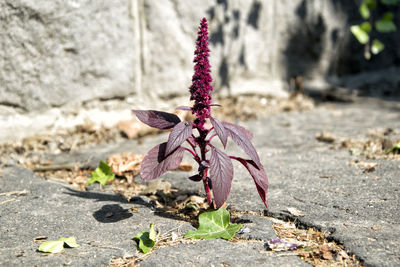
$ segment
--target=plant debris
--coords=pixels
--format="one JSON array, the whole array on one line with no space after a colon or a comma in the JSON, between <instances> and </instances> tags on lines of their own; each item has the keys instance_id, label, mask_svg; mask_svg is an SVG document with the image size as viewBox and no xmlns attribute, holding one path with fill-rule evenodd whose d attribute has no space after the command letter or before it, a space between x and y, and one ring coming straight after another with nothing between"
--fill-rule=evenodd
<instances>
[{"instance_id":1,"label":"plant debris","mask_svg":"<svg viewBox=\"0 0 400 267\"><path fill-rule=\"evenodd\" d=\"M332 144L331 149L348 149L351 155L367 159L400 159L400 149L397 148L398 145L400 148L400 131L396 131L391 128L383 128L385 129L378 128L380 129L371 130L367 132L366 138L357 140L351 139L340 138L335 136L327 131L323 131L315 136L318 141L327 143ZM372 167L368 172L373 171Z\"/></svg>"},{"instance_id":2,"label":"plant debris","mask_svg":"<svg viewBox=\"0 0 400 267\"><path fill-rule=\"evenodd\" d=\"M359 168L363 169L363 173L369 173L375 171L375 167L379 164L375 162L364 162L357 160L355 160L351 162L350 161L349 166L355 166Z\"/></svg>"},{"instance_id":3,"label":"plant debris","mask_svg":"<svg viewBox=\"0 0 400 267\"><path fill-rule=\"evenodd\" d=\"M323 130L320 134L316 135L316 139L322 142L330 143L334 143L336 141L336 137L331 134L331 133L324 131Z\"/></svg>"},{"instance_id":4,"label":"plant debris","mask_svg":"<svg viewBox=\"0 0 400 267\"><path fill-rule=\"evenodd\" d=\"M277 98L265 96L261 96L256 94L243 94L245 95L232 96L225 98L217 99L218 103L222 106L221 108L217 107L213 109L216 118L222 119L228 121L233 121L237 119L244 121L252 120L281 112L300 111L307 111L312 110L315 106L315 102L309 97L303 94L295 94L288 98Z\"/></svg>"},{"instance_id":5,"label":"plant debris","mask_svg":"<svg viewBox=\"0 0 400 267\"><path fill-rule=\"evenodd\" d=\"M344 250L342 245L337 244L333 241L328 241L326 237L327 237L329 233L324 233L310 228L306 230L297 228L293 222L287 222L276 219L272 219L275 232L279 239L268 241L266 245L267 249L274 251L278 253L284 251L291 251L301 257L301 259L314 266L361 266L361 265L354 255L350 255Z\"/></svg>"}]
</instances>

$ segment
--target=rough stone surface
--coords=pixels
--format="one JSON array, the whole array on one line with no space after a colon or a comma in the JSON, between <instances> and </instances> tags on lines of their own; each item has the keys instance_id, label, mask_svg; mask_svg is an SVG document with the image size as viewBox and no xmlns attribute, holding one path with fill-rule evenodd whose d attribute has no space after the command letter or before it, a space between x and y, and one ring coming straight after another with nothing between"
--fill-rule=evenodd
<instances>
[{"instance_id":1,"label":"rough stone surface","mask_svg":"<svg viewBox=\"0 0 400 267\"><path fill-rule=\"evenodd\" d=\"M15 167L5 169L0 176L0 193L21 191L26 190L26 195L1 195L0 230L1 235L0 244L0 266L25 266L29 265L48 266L70 265L75 266L107 266L113 257L131 256L137 254L136 245L132 237L141 231L148 229L150 223L154 223L163 232L174 229L181 235L194 228L190 224L162 217L156 216L149 202L140 197L133 198L133 202L128 203L121 197L111 192L89 192L77 191L56 183L51 183L36 176L30 171L22 168ZM51 255L47 255L37 252L39 246L33 239L40 236L47 236L49 240L56 240L62 237L75 236L80 247L76 249L65 249L63 253ZM136 214L130 210L132 204L140 211ZM10 202L2 203L10 199Z\"/></svg>"},{"instance_id":2,"label":"rough stone surface","mask_svg":"<svg viewBox=\"0 0 400 267\"><path fill-rule=\"evenodd\" d=\"M397 66L400 55L398 36L388 37L385 52L373 58L370 65L362 58L362 48L349 33L348 26L360 22L356 1L320 1L316 0L254 1L235 0L180 1L170 0L161 2L137 0L99 1L55 1L5 0L0 2L0 47L0 113L27 112L61 106L71 102L80 102L100 98L104 99L137 95L141 101L159 99L163 100L186 93L191 79L193 66L192 61L197 27L201 17L208 17L210 28L211 60L216 89L222 92L241 93L254 92L277 95L286 95L289 79L296 75L320 79L332 74L344 75L357 73L366 69L370 71ZM391 81L399 73L397 69L388 81L390 86L399 87Z\"/></svg>"},{"instance_id":3,"label":"rough stone surface","mask_svg":"<svg viewBox=\"0 0 400 267\"><path fill-rule=\"evenodd\" d=\"M41 110L75 101L80 102L96 98L109 98L125 96L133 93L133 67L135 63L132 25L130 16L129 1L120 0L116 1L66 1L60 0L49 2L47 1L7 0L0 3L1 36L0 41L0 105L16 107L24 111Z\"/></svg>"},{"instance_id":4,"label":"rough stone surface","mask_svg":"<svg viewBox=\"0 0 400 267\"><path fill-rule=\"evenodd\" d=\"M371 159L365 161L378 163L374 172L366 173L348 163L358 158L345 150L332 150L328 144L317 141L315 135L324 130L330 132L339 139L365 139L368 131L381 128L393 128L398 134L400 129L400 106L394 103L364 100L360 103L348 105L324 105L308 112L281 113L262 120L243 123L255 135L253 140L270 179L269 198L270 210L264 212L268 216L296 221L300 227L311 227L330 232L330 237L343 245L347 251L354 254L367 266L398 266L400 262L399 253L400 225L398 221L400 200L399 195L400 166L398 160L388 159ZM148 203L140 197L133 202L140 212L130 214L122 211L131 205L108 192L76 192L59 185L40 180L29 171L19 168L4 169L0 180L0 192L28 189L30 193L25 196L0 196L0 202L14 197L13 201L3 204L0 220L1 240L0 263L21 264L29 261L51 265L72 261L74 266L89 260L95 265L106 264L110 258L135 253L135 246L129 239L136 232L146 227L149 222L160 224L166 231L182 223L152 213ZM263 245L266 240L275 238L270 222L266 218L252 215L243 215L239 220L251 231L242 238L258 240L247 243L232 243L220 240L199 242L195 244L161 248L141 263L147 267L164 261L167 266L173 266L179 261L202 265L219 264L227 261L240 267L246 261L248 265L270 264L276 266L284 263L296 266L302 264L296 257L280 257L264 254ZM54 164L79 161L94 166L112 154L124 151L143 154L157 143L166 141L167 135L161 135L144 139L142 145L134 141L84 150L67 155L50 156ZM264 208L251 178L243 167L235 164L235 177L227 203L236 210L261 212ZM52 257L42 257L35 251L38 245L31 241L37 235L46 235L52 239L67 235L75 235L83 246ZM169 172L162 177L178 189L203 193L202 185L188 180L189 173L179 172ZM105 223L103 216L110 208L121 212L121 221ZM227 150L232 154L241 154L240 150L230 141ZM296 217L288 212L288 208L295 208L303 213L305 217ZM228 254L241 255L233 261ZM72 216L75 224L69 223ZM191 225L184 224L183 229ZM101 248L102 246L119 248Z\"/></svg>"},{"instance_id":5,"label":"rough stone surface","mask_svg":"<svg viewBox=\"0 0 400 267\"><path fill-rule=\"evenodd\" d=\"M263 246L263 242L241 243L234 243L222 240L204 240L195 244L185 245L179 245L175 247L169 247L158 250L142 262L140 266L219 266L223 265L234 266L312 266L301 261L298 257L292 256L284 256L268 255Z\"/></svg>"}]
</instances>

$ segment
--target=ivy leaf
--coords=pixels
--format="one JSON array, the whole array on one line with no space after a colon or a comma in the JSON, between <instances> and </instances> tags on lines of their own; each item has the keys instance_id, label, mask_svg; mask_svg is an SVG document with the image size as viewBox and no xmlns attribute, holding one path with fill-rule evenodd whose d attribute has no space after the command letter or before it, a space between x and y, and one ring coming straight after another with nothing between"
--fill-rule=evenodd
<instances>
[{"instance_id":1,"label":"ivy leaf","mask_svg":"<svg viewBox=\"0 0 400 267\"><path fill-rule=\"evenodd\" d=\"M368 33L364 30L362 29L360 25L354 25L350 27L350 30L352 33L361 44L365 44L369 42L369 37Z\"/></svg>"},{"instance_id":2,"label":"ivy leaf","mask_svg":"<svg viewBox=\"0 0 400 267\"><path fill-rule=\"evenodd\" d=\"M376 55L377 54L381 52L384 48L384 44L378 40L376 39L375 39L372 41L371 52Z\"/></svg>"},{"instance_id":3,"label":"ivy leaf","mask_svg":"<svg viewBox=\"0 0 400 267\"><path fill-rule=\"evenodd\" d=\"M179 147L172 153L166 156L166 151L167 143L165 142L158 145L151 149L146 155L143 160L141 164L141 168L140 173L142 180L152 180L157 178L167 171L170 170L177 169L183 158L184 148Z\"/></svg>"},{"instance_id":4,"label":"ivy leaf","mask_svg":"<svg viewBox=\"0 0 400 267\"><path fill-rule=\"evenodd\" d=\"M213 125L215 132L221 141L224 147L225 148L226 148L227 140L227 134L223 125L220 121L212 117L210 117L211 124Z\"/></svg>"},{"instance_id":5,"label":"ivy leaf","mask_svg":"<svg viewBox=\"0 0 400 267\"><path fill-rule=\"evenodd\" d=\"M386 12L381 19L375 22L375 26L378 32L385 33L396 31L397 27L396 26L393 22L393 13L389 12Z\"/></svg>"},{"instance_id":6,"label":"ivy leaf","mask_svg":"<svg viewBox=\"0 0 400 267\"><path fill-rule=\"evenodd\" d=\"M169 129L181 122L180 118L176 115L171 113L164 112L153 110L132 110L140 121L154 128L161 129Z\"/></svg>"},{"instance_id":7,"label":"ivy leaf","mask_svg":"<svg viewBox=\"0 0 400 267\"><path fill-rule=\"evenodd\" d=\"M76 241L75 237L70 237L68 238L60 238L59 240L53 241L48 241L44 242L39 246L38 251L48 253L57 253L61 252L64 248L66 246L70 248L78 247L79 246L76 242Z\"/></svg>"},{"instance_id":8,"label":"ivy leaf","mask_svg":"<svg viewBox=\"0 0 400 267\"><path fill-rule=\"evenodd\" d=\"M234 175L233 170L233 165L231 159L224 152L220 150L215 147L211 147L210 170L210 178L212 182L212 189L214 198L217 208L221 207L225 202L228 197L231 187L233 176Z\"/></svg>"},{"instance_id":9,"label":"ivy leaf","mask_svg":"<svg viewBox=\"0 0 400 267\"><path fill-rule=\"evenodd\" d=\"M371 32L372 28L371 24L368 22L363 22L360 26L361 29L367 33Z\"/></svg>"},{"instance_id":10,"label":"ivy leaf","mask_svg":"<svg viewBox=\"0 0 400 267\"><path fill-rule=\"evenodd\" d=\"M166 149L166 155L170 154L173 151L183 143L186 139L192 135L192 124L188 122L184 121L183 121L174 126L168 138Z\"/></svg>"},{"instance_id":11,"label":"ivy leaf","mask_svg":"<svg viewBox=\"0 0 400 267\"><path fill-rule=\"evenodd\" d=\"M235 234L242 226L241 224L230 224L230 215L228 211L222 207L217 210L209 211L203 213L199 215L199 228L195 231L188 231L185 236L185 238L204 239L208 239L221 238L229 240L229 239L233 238Z\"/></svg>"},{"instance_id":12,"label":"ivy leaf","mask_svg":"<svg viewBox=\"0 0 400 267\"><path fill-rule=\"evenodd\" d=\"M75 237L71 237L67 238L60 238L59 241L63 241L67 247L68 246L70 248L74 248L79 247L79 246L76 241Z\"/></svg>"},{"instance_id":13,"label":"ivy leaf","mask_svg":"<svg viewBox=\"0 0 400 267\"><path fill-rule=\"evenodd\" d=\"M156 235L153 224L150 224L150 231L143 231L133 237L134 240L138 242L138 247L142 252L146 254L148 252L154 247L156 239Z\"/></svg>"},{"instance_id":14,"label":"ivy leaf","mask_svg":"<svg viewBox=\"0 0 400 267\"><path fill-rule=\"evenodd\" d=\"M88 185L90 185L96 182L99 182L102 186L106 185L107 182L114 179L115 175L112 173L111 168L106 162L102 161L100 161L99 166L91 173L91 177L88 179L87 184Z\"/></svg>"},{"instance_id":15,"label":"ivy leaf","mask_svg":"<svg viewBox=\"0 0 400 267\"><path fill-rule=\"evenodd\" d=\"M376 0L364 0L360 6L359 11L361 15L364 19L368 19L370 16L370 11L375 9L376 7Z\"/></svg>"},{"instance_id":16,"label":"ivy leaf","mask_svg":"<svg viewBox=\"0 0 400 267\"><path fill-rule=\"evenodd\" d=\"M57 253L61 252L64 248L64 242L62 241L45 241L40 245L38 249L40 252L51 253Z\"/></svg>"}]
</instances>

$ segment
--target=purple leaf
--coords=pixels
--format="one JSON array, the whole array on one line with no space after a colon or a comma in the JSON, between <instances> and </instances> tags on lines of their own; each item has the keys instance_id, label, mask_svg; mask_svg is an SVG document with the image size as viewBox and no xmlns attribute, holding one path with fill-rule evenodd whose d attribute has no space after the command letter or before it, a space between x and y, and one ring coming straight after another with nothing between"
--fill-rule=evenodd
<instances>
[{"instance_id":1,"label":"purple leaf","mask_svg":"<svg viewBox=\"0 0 400 267\"><path fill-rule=\"evenodd\" d=\"M254 147L250 141L252 137L252 136L251 132L240 126L224 122L221 124L223 124L227 133L238 146L242 148L245 153L257 164L257 166L262 167L261 164L259 157Z\"/></svg>"},{"instance_id":2,"label":"purple leaf","mask_svg":"<svg viewBox=\"0 0 400 267\"><path fill-rule=\"evenodd\" d=\"M166 148L167 144L166 142L156 146L149 151L144 158L141 164L141 168L140 173L142 180L149 180L156 179L164 173L169 170L176 169L178 168L182 160L185 149L183 147L179 147L174 151L170 154L166 154Z\"/></svg>"},{"instance_id":3,"label":"purple leaf","mask_svg":"<svg viewBox=\"0 0 400 267\"><path fill-rule=\"evenodd\" d=\"M230 157L237 160L243 164L249 172L253 179L256 185L256 187L261 198L263 202L267 209L268 209L267 191L268 191L268 178L262 165L257 165L254 161L250 160L246 160L242 158L236 157Z\"/></svg>"},{"instance_id":4,"label":"purple leaf","mask_svg":"<svg viewBox=\"0 0 400 267\"><path fill-rule=\"evenodd\" d=\"M212 182L212 187L214 198L217 208L221 207L225 202L229 194L233 177L233 165L231 160L228 155L227 155L222 151L212 146L211 148L210 167L210 178Z\"/></svg>"},{"instance_id":5,"label":"purple leaf","mask_svg":"<svg viewBox=\"0 0 400 267\"><path fill-rule=\"evenodd\" d=\"M191 136L192 132L192 124L188 122L184 121L183 121L174 126L168 138L166 149L166 153L167 155L170 153L182 144L187 138Z\"/></svg>"},{"instance_id":6,"label":"purple leaf","mask_svg":"<svg viewBox=\"0 0 400 267\"><path fill-rule=\"evenodd\" d=\"M180 118L176 115L171 113L164 112L152 110L132 110L141 122L142 122L154 128L161 129L169 129L181 122Z\"/></svg>"},{"instance_id":7,"label":"purple leaf","mask_svg":"<svg viewBox=\"0 0 400 267\"><path fill-rule=\"evenodd\" d=\"M174 109L178 110L189 111L193 108L186 106L179 106Z\"/></svg>"},{"instance_id":8,"label":"purple leaf","mask_svg":"<svg viewBox=\"0 0 400 267\"><path fill-rule=\"evenodd\" d=\"M202 177L198 174L191 176L188 178L193 181L198 182L202 180Z\"/></svg>"},{"instance_id":9,"label":"purple leaf","mask_svg":"<svg viewBox=\"0 0 400 267\"><path fill-rule=\"evenodd\" d=\"M253 137L253 134L248 130L241 126L234 124L226 122L222 122L222 123L226 129L230 129L230 130L242 135L246 136L250 141Z\"/></svg>"},{"instance_id":10,"label":"purple leaf","mask_svg":"<svg viewBox=\"0 0 400 267\"><path fill-rule=\"evenodd\" d=\"M215 131L222 143L224 147L225 149L226 147L227 141L227 137L228 137L225 129L222 123L218 120L212 117L210 117L211 124L213 125Z\"/></svg>"}]
</instances>

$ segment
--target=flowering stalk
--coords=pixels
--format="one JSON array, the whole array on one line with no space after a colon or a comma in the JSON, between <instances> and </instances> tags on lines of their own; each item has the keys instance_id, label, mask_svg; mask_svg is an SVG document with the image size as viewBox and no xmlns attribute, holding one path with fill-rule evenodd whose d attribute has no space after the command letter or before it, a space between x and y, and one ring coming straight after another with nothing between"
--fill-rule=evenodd
<instances>
[{"instance_id":1,"label":"flowering stalk","mask_svg":"<svg viewBox=\"0 0 400 267\"><path fill-rule=\"evenodd\" d=\"M208 26L206 18L203 18L199 27L194 60L195 64L194 69L195 72L192 78L192 84L189 89L191 95L190 100L194 100L194 104L192 108L192 112L196 117L196 118L193 124L194 128L197 128L200 132L206 131L204 128L205 120L210 117L210 105L212 101L211 91L212 93L213 89L210 83L212 82L211 71L211 67L208 59L210 51L208 47Z\"/></svg>"},{"instance_id":2,"label":"flowering stalk","mask_svg":"<svg viewBox=\"0 0 400 267\"><path fill-rule=\"evenodd\" d=\"M189 88L191 95L190 100L194 100L193 106L191 109L196 118L193 123L193 127L199 131L199 137L195 139L199 145L201 154L199 163L206 161L206 149L209 142L206 137L210 130L204 127L206 121L210 116L210 106L212 101L212 97L211 93L214 89L211 85L212 79L211 74L211 68L208 57L210 51L208 47L208 26L206 18L202 18L198 31L198 35L196 43L195 57L194 60L195 64L194 69L194 74L192 78L192 84ZM212 198L210 188L210 181L207 174L208 170L206 167L204 170L199 173L202 180L207 195L207 199L211 207L212 204Z\"/></svg>"}]
</instances>

